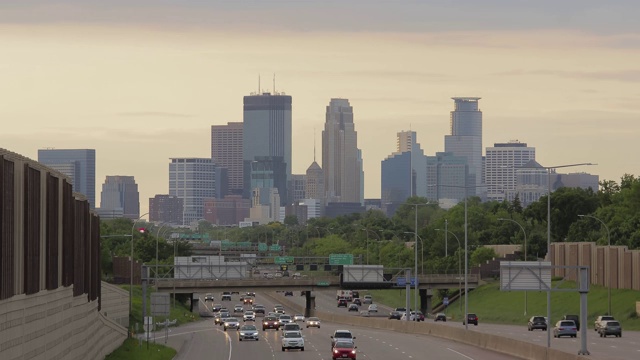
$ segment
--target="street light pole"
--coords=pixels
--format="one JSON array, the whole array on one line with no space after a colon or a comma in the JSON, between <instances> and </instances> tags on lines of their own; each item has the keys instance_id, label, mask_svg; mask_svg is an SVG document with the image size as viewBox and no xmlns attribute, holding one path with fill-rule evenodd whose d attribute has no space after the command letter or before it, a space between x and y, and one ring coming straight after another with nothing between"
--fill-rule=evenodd
<instances>
[{"instance_id":1,"label":"street light pole","mask_svg":"<svg viewBox=\"0 0 640 360\"><path fill-rule=\"evenodd\" d=\"M527 239L525 230L523 226L515 220L503 218L499 218L496 220L503 221L507 221L512 222L516 224L521 228L524 235L524 256L526 262L527 260ZM524 312L525 317L527 314L527 293L525 290L524 294L524 298L525 298L524 303L525 307Z\"/></svg>"},{"instance_id":2,"label":"street light pole","mask_svg":"<svg viewBox=\"0 0 640 360\"><path fill-rule=\"evenodd\" d=\"M594 216L588 215L577 215L580 217L591 218L596 220L603 225L607 232L608 245L607 252L607 259L609 260L604 263L609 265L605 268L608 273L608 311L608 315L612 315L611 296L612 270L611 272L610 257L611 259L610 250L611 244L610 235L610 231L607 225L600 219Z\"/></svg>"},{"instance_id":3,"label":"street light pole","mask_svg":"<svg viewBox=\"0 0 640 360\"><path fill-rule=\"evenodd\" d=\"M149 213L147 212L134 221L131 231L131 243L130 264L130 280L129 301L129 316L131 316L132 312L132 298L133 278L133 270L134 252L133 241L134 239L133 234L135 227L136 223L144 216L148 215Z\"/></svg>"},{"instance_id":4,"label":"street light pole","mask_svg":"<svg viewBox=\"0 0 640 360\"><path fill-rule=\"evenodd\" d=\"M459 285L459 300L461 296L461 278L462 274L461 265L462 267L461 260L461 255L459 250L458 253L458 259L459 271L458 275ZM445 241L449 241L448 240L447 234L450 233L454 236L458 243L460 249L461 245L460 241L455 233L449 231L449 230L445 229ZM459 305L459 309L462 314L462 302L458 301ZM434 229L437 231L442 231L442 229ZM446 222L445 220L445 224L446 226ZM466 248L465 251L466 253Z\"/></svg>"},{"instance_id":5,"label":"street light pole","mask_svg":"<svg viewBox=\"0 0 640 360\"><path fill-rule=\"evenodd\" d=\"M418 305L417 301L418 293L418 278L417 267L418 245L417 238L419 238L421 243L422 243L422 253L424 256L424 243L422 238L418 235L417 236L417 232L403 232L407 234L411 234L413 233L416 238L416 242L415 240L414 245L415 256L414 254L415 262L415 273L416 279L414 287L415 287L414 298L414 305L416 308L416 312L418 309Z\"/></svg>"}]
</instances>

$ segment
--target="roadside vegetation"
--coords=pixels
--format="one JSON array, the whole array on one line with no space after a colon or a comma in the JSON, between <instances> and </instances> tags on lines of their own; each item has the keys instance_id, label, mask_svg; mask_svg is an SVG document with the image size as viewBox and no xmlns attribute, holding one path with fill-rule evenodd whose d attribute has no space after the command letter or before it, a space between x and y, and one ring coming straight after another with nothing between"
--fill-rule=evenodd
<instances>
[{"instance_id":1,"label":"roadside vegetation","mask_svg":"<svg viewBox=\"0 0 640 360\"><path fill-rule=\"evenodd\" d=\"M123 344L123 345L110 354L106 356L105 360L172 360L176 354L176 350L162 345L143 342L141 345L137 339L127 338Z\"/></svg>"}]
</instances>

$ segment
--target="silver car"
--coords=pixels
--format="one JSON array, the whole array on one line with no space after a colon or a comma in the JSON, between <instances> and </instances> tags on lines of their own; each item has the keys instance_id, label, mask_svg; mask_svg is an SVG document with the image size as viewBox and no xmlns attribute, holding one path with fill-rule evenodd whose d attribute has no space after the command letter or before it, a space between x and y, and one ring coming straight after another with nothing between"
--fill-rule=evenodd
<instances>
[{"instance_id":1,"label":"silver car","mask_svg":"<svg viewBox=\"0 0 640 360\"><path fill-rule=\"evenodd\" d=\"M240 325L240 324L237 318L232 317L228 317L230 318L225 319L224 324L224 331L227 331L227 329L239 329Z\"/></svg>"},{"instance_id":2,"label":"silver car","mask_svg":"<svg viewBox=\"0 0 640 360\"><path fill-rule=\"evenodd\" d=\"M554 337L559 338L563 336L568 336L573 338L577 337L577 328L573 320L562 320L557 322L553 330Z\"/></svg>"},{"instance_id":3,"label":"silver car","mask_svg":"<svg viewBox=\"0 0 640 360\"><path fill-rule=\"evenodd\" d=\"M239 330L239 341L246 340L254 340L258 341L259 339L258 331L255 325L243 325Z\"/></svg>"},{"instance_id":4,"label":"silver car","mask_svg":"<svg viewBox=\"0 0 640 360\"><path fill-rule=\"evenodd\" d=\"M256 317L254 312L250 310L246 310L248 311L245 311L243 317L243 321L253 321L257 320L254 318Z\"/></svg>"}]
</instances>

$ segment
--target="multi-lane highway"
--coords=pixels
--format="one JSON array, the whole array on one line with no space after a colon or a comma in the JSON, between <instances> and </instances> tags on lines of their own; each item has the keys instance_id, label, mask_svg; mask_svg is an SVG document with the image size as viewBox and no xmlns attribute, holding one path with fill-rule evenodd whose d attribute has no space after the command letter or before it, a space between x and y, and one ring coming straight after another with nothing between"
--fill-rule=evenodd
<instances>
[{"instance_id":1,"label":"multi-lane highway","mask_svg":"<svg viewBox=\"0 0 640 360\"><path fill-rule=\"evenodd\" d=\"M600 338L594 330L592 323L587 324L588 328L587 334L588 338L587 346L592 358L596 360L617 360L640 359L640 332L634 331L624 331L624 321L623 324L623 337L619 338L612 337ZM530 342L543 346L547 345L547 333L537 330L532 332L528 331L525 322L522 326L490 324L482 323L482 314L478 314L480 319L480 326L469 326L469 331L479 331ZM320 311L344 314L344 316L360 316L354 312L349 313L345 308L336 308L335 291L316 291L316 308ZM564 338L556 339L551 337L551 347L569 353L576 354L580 348L580 338ZM443 326L465 327L460 321L449 321L445 323L438 322ZM380 316L387 315L391 309L385 305L378 304ZM297 296L288 298L299 304L304 304L304 298ZM366 310L366 304L361 308Z\"/></svg>"},{"instance_id":2,"label":"multi-lane highway","mask_svg":"<svg viewBox=\"0 0 640 360\"><path fill-rule=\"evenodd\" d=\"M168 345L174 347L179 351L177 359L212 359L235 360L326 360L331 359L330 336L336 329L348 328L356 336L357 358L365 360L391 359L402 360L425 359L462 360L500 360L513 359L513 357L434 337L396 333L387 331L367 328L349 327L323 322L320 329L312 328L302 330L305 337L305 351L294 350L281 352L280 332L274 330L260 331L260 341L239 341L236 330L224 332L222 328L213 324L213 318L206 318L202 321L172 329L169 335ZM257 293L256 302L272 309L276 302L270 297ZM239 302L239 296L234 294L233 301L224 303L229 309ZM212 302L205 303L201 298L201 311L210 311ZM164 343L164 333L157 333L155 342ZM287 313L293 313L292 309L286 309Z\"/></svg>"}]
</instances>

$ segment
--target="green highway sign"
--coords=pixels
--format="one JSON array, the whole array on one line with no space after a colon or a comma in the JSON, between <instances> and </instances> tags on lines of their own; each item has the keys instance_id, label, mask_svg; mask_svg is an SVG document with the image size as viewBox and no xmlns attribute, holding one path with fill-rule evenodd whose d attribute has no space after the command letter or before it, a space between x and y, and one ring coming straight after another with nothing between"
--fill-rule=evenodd
<instances>
[{"instance_id":1,"label":"green highway sign","mask_svg":"<svg viewBox=\"0 0 640 360\"><path fill-rule=\"evenodd\" d=\"M330 254L329 257L329 264L332 265L353 265L353 255L351 254Z\"/></svg>"},{"instance_id":2,"label":"green highway sign","mask_svg":"<svg viewBox=\"0 0 640 360\"><path fill-rule=\"evenodd\" d=\"M324 282L318 282L316 286L325 286L325 287L330 285L331 284L327 281L322 281Z\"/></svg>"},{"instance_id":3,"label":"green highway sign","mask_svg":"<svg viewBox=\"0 0 640 360\"><path fill-rule=\"evenodd\" d=\"M292 256L278 256L274 257L274 263L277 264L290 264L294 262L294 257Z\"/></svg>"}]
</instances>

